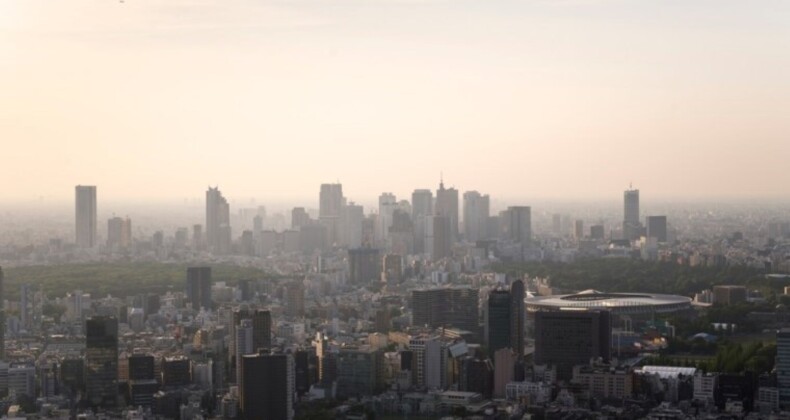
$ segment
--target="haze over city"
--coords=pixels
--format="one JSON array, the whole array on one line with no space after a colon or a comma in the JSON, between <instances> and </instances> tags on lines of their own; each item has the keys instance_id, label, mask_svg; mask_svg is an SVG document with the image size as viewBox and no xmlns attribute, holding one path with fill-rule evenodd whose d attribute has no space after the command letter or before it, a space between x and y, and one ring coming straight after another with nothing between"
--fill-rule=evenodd
<instances>
[{"instance_id":1,"label":"haze over city","mask_svg":"<svg viewBox=\"0 0 790 420\"><path fill-rule=\"evenodd\" d=\"M149 420L712 420L790 420L790 117L790 2L714 0L0 0L0 417L12 419Z\"/></svg>"},{"instance_id":2,"label":"haze over city","mask_svg":"<svg viewBox=\"0 0 790 420\"><path fill-rule=\"evenodd\" d=\"M434 187L441 173L456 188L484 190L503 200L533 199L600 200L632 182L658 199L747 198L786 199L790 90L786 75L790 66L790 4L779 1L452 1L221 1L77 0L62 2L1 0L0 5L0 119L4 159L0 176L15 181L4 184L1 202L70 201L69 189L75 184L101 184L104 199L120 201L197 199L206 185L220 185L233 200L305 201L320 182L341 181L349 196L371 204L382 190L405 196L415 187Z\"/></svg>"}]
</instances>

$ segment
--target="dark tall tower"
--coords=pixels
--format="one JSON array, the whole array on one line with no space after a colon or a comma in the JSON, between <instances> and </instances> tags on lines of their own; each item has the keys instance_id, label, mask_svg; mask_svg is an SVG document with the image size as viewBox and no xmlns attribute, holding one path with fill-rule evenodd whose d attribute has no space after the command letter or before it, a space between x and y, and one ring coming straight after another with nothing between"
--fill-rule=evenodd
<instances>
[{"instance_id":1,"label":"dark tall tower","mask_svg":"<svg viewBox=\"0 0 790 420\"><path fill-rule=\"evenodd\" d=\"M657 242L667 242L667 220L666 216L647 216L647 236L656 238Z\"/></svg>"},{"instance_id":2,"label":"dark tall tower","mask_svg":"<svg viewBox=\"0 0 790 420\"><path fill-rule=\"evenodd\" d=\"M418 326L428 325L433 328L452 327L478 334L478 289L467 287L452 287L450 288L438 288L412 291L413 325Z\"/></svg>"},{"instance_id":3,"label":"dark tall tower","mask_svg":"<svg viewBox=\"0 0 790 420\"><path fill-rule=\"evenodd\" d=\"M77 185L75 189L76 204L75 208L76 222L76 243L78 247L85 248L92 248L97 245L97 195L95 186L87 186Z\"/></svg>"},{"instance_id":4,"label":"dark tall tower","mask_svg":"<svg viewBox=\"0 0 790 420\"><path fill-rule=\"evenodd\" d=\"M272 319L270 311L258 309L254 311L252 315L253 327L253 347L256 351L259 349L268 349L272 348L271 337Z\"/></svg>"},{"instance_id":5,"label":"dark tall tower","mask_svg":"<svg viewBox=\"0 0 790 420\"><path fill-rule=\"evenodd\" d=\"M638 239L641 233L639 193L639 189L629 189L624 192L624 208L623 231L623 235L624 239L633 240Z\"/></svg>"},{"instance_id":6,"label":"dark tall tower","mask_svg":"<svg viewBox=\"0 0 790 420\"><path fill-rule=\"evenodd\" d=\"M89 405L93 407L102 407L109 408L117 406L118 356L118 322L115 317L95 316L86 320L85 378L86 390L86 398Z\"/></svg>"},{"instance_id":7,"label":"dark tall tower","mask_svg":"<svg viewBox=\"0 0 790 420\"><path fill-rule=\"evenodd\" d=\"M294 418L293 397L295 390L294 360L292 354L269 354L261 352L259 353L242 356L241 365L241 377L239 383L239 402L241 419L249 420L290 420Z\"/></svg>"},{"instance_id":8,"label":"dark tall tower","mask_svg":"<svg viewBox=\"0 0 790 420\"><path fill-rule=\"evenodd\" d=\"M209 187L206 193L206 237L209 251L220 254L226 254L230 252L231 238L229 204L217 187L213 188Z\"/></svg>"},{"instance_id":9,"label":"dark tall tower","mask_svg":"<svg viewBox=\"0 0 790 420\"><path fill-rule=\"evenodd\" d=\"M489 354L492 360L495 352L500 349L512 347L511 342L511 293L506 290L492 290L488 296L487 309L487 320L488 344Z\"/></svg>"},{"instance_id":10,"label":"dark tall tower","mask_svg":"<svg viewBox=\"0 0 790 420\"><path fill-rule=\"evenodd\" d=\"M524 347L525 325L526 318L524 301L525 295L525 290L523 280L516 280L511 283L510 290L510 341L511 347L520 358L524 353Z\"/></svg>"},{"instance_id":11,"label":"dark tall tower","mask_svg":"<svg viewBox=\"0 0 790 420\"><path fill-rule=\"evenodd\" d=\"M611 326L610 315L608 311L588 311L568 310L566 311L544 311L535 313L535 364L548 364L556 366L558 379L571 380L573 366L581 364L588 364L592 358L601 358L606 362L610 358Z\"/></svg>"},{"instance_id":12,"label":"dark tall tower","mask_svg":"<svg viewBox=\"0 0 790 420\"><path fill-rule=\"evenodd\" d=\"M202 308L208 309L212 309L212 302L211 289L212 285L211 272L211 267L187 267L186 292L187 299L192 305L192 309L198 311Z\"/></svg>"}]
</instances>

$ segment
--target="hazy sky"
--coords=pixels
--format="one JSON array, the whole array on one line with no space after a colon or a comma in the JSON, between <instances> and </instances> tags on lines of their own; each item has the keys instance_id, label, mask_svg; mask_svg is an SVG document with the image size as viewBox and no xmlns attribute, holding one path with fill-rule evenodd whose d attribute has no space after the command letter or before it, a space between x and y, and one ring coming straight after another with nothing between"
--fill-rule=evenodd
<instances>
[{"instance_id":1,"label":"hazy sky","mask_svg":"<svg viewBox=\"0 0 790 420\"><path fill-rule=\"evenodd\" d=\"M319 183L341 181L349 197L365 202L386 190L404 196L416 188L435 187L443 170L446 183L463 190L476 189L499 198L619 197L630 181L652 197L735 196L789 197L790 187L790 1L544 0L123 0L0 0L0 196L3 200L72 199L74 184L98 184L100 199L200 198L208 185L218 184L227 197L268 199L317 198Z\"/></svg>"}]
</instances>

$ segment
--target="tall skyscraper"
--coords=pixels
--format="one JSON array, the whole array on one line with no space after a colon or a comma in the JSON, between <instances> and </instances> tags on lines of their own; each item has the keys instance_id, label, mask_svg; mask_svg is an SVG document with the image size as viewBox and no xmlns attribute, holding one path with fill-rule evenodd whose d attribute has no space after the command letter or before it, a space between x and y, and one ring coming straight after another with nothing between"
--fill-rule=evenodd
<instances>
[{"instance_id":1,"label":"tall skyscraper","mask_svg":"<svg viewBox=\"0 0 790 420\"><path fill-rule=\"evenodd\" d=\"M131 225L131 219L118 217L114 217L108 220L107 246L113 250L128 249L131 245L131 238L132 234Z\"/></svg>"},{"instance_id":2,"label":"tall skyscraper","mask_svg":"<svg viewBox=\"0 0 790 420\"><path fill-rule=\"evenodd\" d=\"M97 245L97 195L95 186L85 186L79 185L75 187L76 203L76 243L78 247L85 248L92 248Z\"/></svg>"},{"instance_id":3,"label":"tall skyscraper","mask_svg":"<svg viewBox=\"0 0 790 420\"><path fill-rule=\"evenodd\" d=\"M319 207L319 217L341 217L345 199L344 201L342 188L342 184L337 183L333 184L322 184L320 188Z\"/></svg>"},{"instance_id":4,"label":"tall skyscraper","mask_svg":"<svg viewBox=\"0 0 790 420\"><path fill-rule=\"evenodd\" d=\"M117 385L118 377L118 322L115 317L95 316L86 320L85 377L86 395L89 406L110 408L116 406L118 393Z\"/></svg>"},{"instance_id":5,"label":"tall skyscraper","mask_svg":"<svg viewBox=\"0 0 790 420\"><path fill-rule=\"evenodd\" d=\"M510 328L510 345L519 358L524 355L524 345L526 314L526 309L524 301L525 295L525 288L522 280L518 279L512 282L510 286L510 315L511 319L509 324Z\"/></svg>"},{"instance_id":6,"label":"tall skyscraper","mask_svg":"<svg viewBox=\"0 0 790 420\"><path fill-rule=\"evenodd\" d=\"M256 419L265 420L292 420L294 416L295 373L293 356L289 354L275 354L261 352L241 357L241 372L239 384L239 405L241 418L248 420Z\"/></svg>"},{"instance_id":7,"label":"tall skyscraper","mask_svg":"<svg viewBox=\"0 0 790 420\"><path fill-rule=\"evenodd\" d=\"M509 238L515 242L520 243L524 246L529 246L531 243L532 234L531 233L531 207L527 206L510 206L505 213L506 219L505 223Z\"/></svg>"},{"instance_id":8,"label":"tall skyscraper","mask_svg":"<svg viewBox=\"0 0 790 420\"><path fill-rule=\"evenodd\" d=\"M495 351L505 348L511 348L516 355L522 357L524 350L525 318L525 308L524 303L525 291L523 281L516 280L511 283L509 290L495 290L490 293L488 299L486 326L488 337L489 356L493 358Z\"/></svg>"},{"instance_id":9,"label":"tall skyscraper","mask_svg":"<svg viewBox=\"0 0 790 420\"><path fill-rule=\"evenodd\" d=\"M319 204L319 222L326 228L327 240L327 244L339 244L343 233L346 229L342 225L344 209L346 202L342 190L342 184L322 184L320 189Z\"/></svg>"},{"instance_id":10,"label":"tall skyscraper","mask_svg":"<svg viewBox=\"0 0 790 420\"><path fill-rule=\"evenodd\" d=\"M197 311L202 308L209 309L213 308L212 301L211 290L212 286L211 267L187 267L186 292L187 301L191 303L193 310Z\"/></svg>"},{"instance_id":11,"label":"tall skyscraper","mask_svg":"<svg viewBox=\"0 0 790 420\"><path fill-rule=\"evenodd\" d=\"M583 239L584 237L584 221L582 220L575 220L574 225L574 238L578 240L579 239Z\"/></svg>"},{"instance_id":12,"label":"tall skyscraper","mask_svg":"<svg viewBox=\"0 0 790 420\"><path fill-rule=\"evenodd\" d=\"M624 192L624 208L623 231L623 239L634 240L638 239L641 234L639 191L638 189L629 189Z\"/></svg>"},{"instance_id":13,"label":"tall skyscraper","mask_svg":"<svg viewBox=\"0 0 790 420\"><path fill-rule=\"evenodd\" d=\"M397 197L391 193L382 193L379 197L378 201L379 207L377 235L378 241L382 246L386 244L387 239L389 236L389 230L392 225L394 212L398 207Z\"/></svg>"},{"instance_id":14,"label":"tall skyscraper","mask_svg":"<svg viewBox=\"0 0 790 420\"><path fill-rule=\"evenodd\" d=\"M488 195L482 195L476 191L466 191L463 196L463 216L464 236L467 241L473 242L487 238L487 226L490 209L490 199Z\"/></svg>"},{"instance_id":15,"label":"tall skyscraper","mask_svg":"<svg viewBox=\"0 0 790 420\"><path fill-rule=\"evenodd\" d=\"M240 320L239 324L235 327L235 335L234 339L235 343L234 350L235 350L236 370L235 378L239 381L242 376L242 366L239 362L244 355L255 353L254 344L254 328L252 319L245 318Z\"/></svg>"},{"instance_id":16,"label":"tall skyscraper","mask_svg":"<svg viewBox=\"0 0 790 420\"><path fill-rule=\"evenodd\" d=\"M213 188L209 187L206 193L206 237L209 251L219 254L226 254L230 252L231 242L230 211L229 204L217 187Z\"/></svg>"},{"instance_id":17,"label":"tall skyscraper","mask_svg":"<svg viewBox=\"0 0 790 420\"><path fill-rule=\"evenodd\" d=\"M611 323L609 311L586 311L568 310L566 311L543 311L535 313L535 351L534 356L535 364L547 364L556 366L558 379L570 380L572 376L572 370L575 365L588 364L592 358L601 358L605 361L609 361L611 338Z\"/></svg>"},{"instance_id":18,"label":"tall skyscraper","mask_svg":"<svg viewBox=\"0 0 790 420\"><path fill-rule=\"evenodd\" d=\"M362 205L356 205L353 201L344 207L344 218L342 225L344 228L342 243L346 245L349 249L360 248L363 242L362 226L365 218L364 213L364 209Z\"/></svg>"},{"instance_id":19,"label":"tall skyscraper","mask_svg":"<svg viewBox=\"0 0 790 420\"><path fill-rule=\"evenodd\" d=\"M511 298L510 291L506 290L494 290L489 293L487 305L486 322L487 336L489 355L492 359L497 350L511 347Z\"/></svg>"},{"instance_id":20,"label":"tall skyscraper","mask_svg":"<svg viewBox=\"0 0 790 420\"><path fill-rule=\"evenodd\" d=\"M780 407L785 410L790 408L790 328L783 328L776 332L776 338L777 352L776 361L777 383L779 390L779 399Z\"/></svg>"},{"instance_id":21,"label":"tall skyscraper","mask_svg":"<svg viewBox=\"0 0 790 420\"><path fill-rule=\"evenodd\" d=\"M438 215L426 217L425 234L425 243L428 248L426 251L432 260L437 260L451 256L452 245L451 234L451 222L449 217Z\"/></svg>"},{"instance_id":22,"label":"tall skyscraper","mask_svg":"<svg viewBox=\"0 0 790 420\"><path fill-rule=\"evenodd\" d=\"M648 237L656 238L658 242L667 242L667 220L666 216L648 216L646 221L647 233Z\"/></svg>"},{"instance_id":23,"label":"tall skyscraper","mask_svg":"<svg viewBox=\"0 0 790 420\"><path fill-rule=\"evenodd\" d=\"M426 245L426 226L427 222L426 218L433 216L433 194L431 190L425 189L416 189L412 194L412 218L414 225L414 250L415 254L420 254L428 252L430 245Z\"/></svg>"},{"instance_id":24,"label":"tall skyscraper","mask_svg":"<svg viewBox=\"0 0 790 420\"><path fill-rule=\"evenodd\" d=\"M436 194L436 199L435 214L441 216L447 217L449 225L449 237L451 245L457 242L459 231L459 197L458 190L451 188L447 189L445 188L442 180Z\"/></svg>"}]
</instances>

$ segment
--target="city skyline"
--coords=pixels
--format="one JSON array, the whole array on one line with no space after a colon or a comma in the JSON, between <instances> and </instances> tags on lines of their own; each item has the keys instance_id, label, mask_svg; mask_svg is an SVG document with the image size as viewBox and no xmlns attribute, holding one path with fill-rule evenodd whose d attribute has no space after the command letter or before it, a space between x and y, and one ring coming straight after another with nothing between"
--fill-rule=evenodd
<instances>
[{"instance_id":1,"label":"city skyline","mask_svg":"<svg viewBox=\"0 0 790 420\"><path fill-rule=\"evenodd\" d=\"M375 5L351 0L337 7L302 2L266 4L242 1L227 9L219 2L178 0L163 6L149 1L103 2L84 0L55 5L37 0L26 2L0 1L0 52L14 65L0 66L0 111L6 144L0 176L27 175L4 187L3 201L68 200L67 189L76 184L101 184L105 198L135 201L191 197L207 184L224 186L227 196L294 200L312 195L313 185L339 179L348 195L364 202L387 190L403 197L414 188L432 186L443 170L447 183L505 198L596 198L630 181L659 198L760 197L787 199L783 157L789 155L787 108L790 92L784 76L790 57L781 41L790 36L781 16L789 11L786 3L765 1L757 7L734 1L665 3L608 1L462 2L383 0Z\"/></svg>"}]
</instances>

